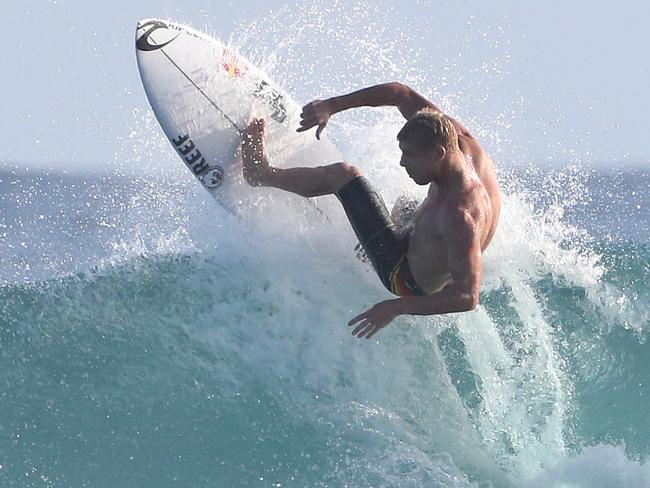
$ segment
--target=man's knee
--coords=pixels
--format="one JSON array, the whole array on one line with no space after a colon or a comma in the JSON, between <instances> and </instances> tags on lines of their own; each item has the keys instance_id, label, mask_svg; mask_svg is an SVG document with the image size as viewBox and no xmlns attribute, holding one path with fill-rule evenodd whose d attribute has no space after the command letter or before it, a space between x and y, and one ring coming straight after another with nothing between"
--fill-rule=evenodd
<instances>
[{"instance_id":1,"label":"man's knee","mask_svg":"<svg viewBox=\"0 0 650 488\"><path fill-rule=\"evenodd\" d=\"M363 175L360 169L346 162L334 163L328 167L327 177L330 185L333 188L334 192L338 192L340 188L341 188L350 181L357 177Z\"/></svg>"}]
</instances>

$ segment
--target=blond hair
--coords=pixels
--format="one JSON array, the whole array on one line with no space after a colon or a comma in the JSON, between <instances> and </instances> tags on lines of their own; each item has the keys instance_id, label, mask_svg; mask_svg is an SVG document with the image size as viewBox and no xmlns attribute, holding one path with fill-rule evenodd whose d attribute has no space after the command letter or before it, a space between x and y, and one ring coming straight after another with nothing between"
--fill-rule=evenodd
<instances>
[{"instance_id":1,"label":"blond hair","mask_svg":"<svg viewBox=\"0 0 650 488\"><path fill-rule=\"evenodd\" d=\"M450 152L459 151L458 138L457 132L450 118L441 112L431 108L424 108L412 116L406 123L397 135L399 141L409 140L422 150L428 150L435 149L436 145L441 145Z\"/></svg>"}]
</instances>

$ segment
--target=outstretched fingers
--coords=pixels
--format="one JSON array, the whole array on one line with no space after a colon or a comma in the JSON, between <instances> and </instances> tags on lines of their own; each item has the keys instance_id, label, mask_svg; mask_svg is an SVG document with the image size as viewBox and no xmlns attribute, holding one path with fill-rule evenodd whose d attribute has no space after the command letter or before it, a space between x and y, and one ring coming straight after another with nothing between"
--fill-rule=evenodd
<instances>
[{"instance_id":1,"label":"outstretched fingers","mask_svg":"<svg viewBox=\"0 0 650 488\"><path fill-rule=\"evenodd\" d=\"M370 311L362 313L349 321L348 326L358 325L352 330L352 335L362 339L364 337L369 338L386 325L376 319L370 317Z\"/></svg>"},{"instance_id":2,"label":"outstretched fingers","mask_svg":"<svg viewBox=\"0 0 650 488\"><path fill-rule=\"evenodd\" d=\"M320 141L320 135L325 127L331 114L331 113L327 107L326 103L320 100L316 100L304 106L300 115L301 118L300 125L296 130L298 132L302 132L317 126L316 136Z\"/></svg>"},{"instance_id":3,"label":"outstretched fingers","mask_svg":"<svg viewBox=\"0 0 650 488\"><path fill-rule=\"evenodd\" d=\"M364 337L369 339L373 336L380 330L387 326L398 315L402 313L399 300L388 300L375 305L368 310L356 316L348 322L348 326L355 326L351 334L361 339Z\"/></svg>"},{"instance_id":4,"label":"outstretched fingers","mask_svg":"<svg viewBox=\"0 0 650 488\"><path fill-rule=\"evenodd\" d=\"M323 128L326 124L321 122L315 115L305 115L304 113L300 115L302 119L300 122L300 126L297 130L297 132L302 132L310 129L318 125L322 125Z\"/></svg>"},{"instance_id":5,"label":"outstretched fingers","mask_svg":"<svg viewBox=\"0 0 650 488\"><path fill-rule=\"evenodd\" d=\"M353 318L348 322L348 326L351 326L360 321L368 316L368 311L367 311L358 315Z\"/></svg>"}]
</instances>

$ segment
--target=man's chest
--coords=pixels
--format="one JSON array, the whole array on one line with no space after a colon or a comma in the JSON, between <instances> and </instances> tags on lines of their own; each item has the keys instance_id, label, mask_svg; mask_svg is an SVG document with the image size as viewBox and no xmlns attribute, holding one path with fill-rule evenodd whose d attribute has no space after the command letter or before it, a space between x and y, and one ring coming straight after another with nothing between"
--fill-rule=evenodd
<instances>
[{"instance_id":1,"label":"man's chest","mask_svg":"<svg viewBox=\"0 0 650 488\"><path fill-rule=\"evenodd\" d=\"M410 239L411 246L416 246L420 248L433 245L437 247L444 242L443 232L445 224L441 203L434 197L430 196L423 201L415 217L412 231Z\"/></svg>"},{"instance_id":2,"label":"man's chest","mask_svg":"<svg viewBox=\"0 0 650 488\"><path fill-rule=\"evenodd\" d=\"M425 201L421 207L415 219L414 225L409 239L408 260L415 278L420 285L429 292L437 291L448 281L449 265L447 243L443 233L444 225L442 218L439 214L440 209Z\"/></svg>"}]
</instances>

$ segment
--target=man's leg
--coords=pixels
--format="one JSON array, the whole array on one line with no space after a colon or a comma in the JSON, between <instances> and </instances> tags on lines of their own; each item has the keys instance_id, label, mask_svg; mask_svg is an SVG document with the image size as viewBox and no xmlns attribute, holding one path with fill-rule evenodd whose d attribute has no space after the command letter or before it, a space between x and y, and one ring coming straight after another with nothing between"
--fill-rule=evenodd
<instances>
[{"instance_id":1,"label":"man's leg","mask_svg":"<svg viewBox=\"0 0 650 488\"><path fill-rule=\"evenodd\" d=\"M388 290L394 293L403 293L393 286L392 276L402 268L397 268L406 258L408 240L398 236L394 224L382 199L365 178L356 178L362 175L359 169L346 163L340 163L314 168L291 168L287 169L275 168L269 165L264 146L264 120L254 120L243 133L241 148L243 164L243 174L248 183L254 186L272 186L307 197L331 194L336 194L345 211L349 221L381 280Z\"/></svg>"},{"instance_id":2,"label":"man's leg","mask_svg":"<svg viewBox=\"0 0 650 488\"><path fill-rule=\"evenodd\" d=\"M337 193L345 184L362 174L359 169L346 163L337 163L325 166L310 168L297 167L284 169L270 166L268 160L265 148L264 133L265 128L264 120L254 119L252 123L244 130L241 144L243 167L243 174L248 183L254 186L269 186L281 189L307 197L317 196Z\"/></svg>"}]
</instances>

